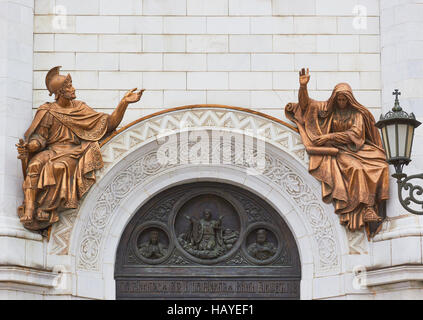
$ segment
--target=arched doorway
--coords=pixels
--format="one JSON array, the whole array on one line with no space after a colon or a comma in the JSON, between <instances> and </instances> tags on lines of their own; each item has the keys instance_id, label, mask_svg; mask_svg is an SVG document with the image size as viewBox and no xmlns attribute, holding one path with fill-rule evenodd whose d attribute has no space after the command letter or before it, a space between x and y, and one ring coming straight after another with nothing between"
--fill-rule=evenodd
<instances>
[{"instance_id":1,"label":"arched doorway","mask_svg":"<svg viewBox=\"0 0 423 320\"><path fill-rule=\"evenodd\" d=\"M230 299L300 299L301 265L297 246L289 228L277 212L265 201L249 191L233 185L214 182L197 182L177 186L166 190L155 196L137 211L123 232L117 251L115 267L116 299L199 299L203 298Z\"/></svg>"},{"instance_id":2,"label":"arched doorway","mask_svg":"<svg viewBox=\"0 0 423 320\"><path fill-rule=\"evenodd\" d=\"M271 119L254 111L226 106L187 106L148 116L123 129L105 142L101 149L105 167L98 173L97 182L85 197L78 209L62 215L61 220L53 229L48 249L48 263L59 263L69 269L74 283L72 291L75 296L93 299L116 299L115 271L118 247L124 232L139 209L154 197L169 188L189 183L212 181L233 185L253 193L267 202L287 224L295 239L301 259L301 299L311 299L315 296L320 297L315 288L326 288L326 282L343 275L345 265L341 264L342 256L348 254L347 237L331 206L321 202L320 186L314 178L308 174L306 152L297 133L277 119ZM190 130L230 130L241 133L250 128L257 129L257 138L266 140L266 168L262 175L251 175L247 164L237 164L234 158L227 164L194 164L175 163L161 164L156 161L159 148L158 138L162 131L173 135L181 132L180 123L189 125ZM343 286L336 286L337 290L331 290L330 296L342 295Z\"/></svg>"}]
</instances>

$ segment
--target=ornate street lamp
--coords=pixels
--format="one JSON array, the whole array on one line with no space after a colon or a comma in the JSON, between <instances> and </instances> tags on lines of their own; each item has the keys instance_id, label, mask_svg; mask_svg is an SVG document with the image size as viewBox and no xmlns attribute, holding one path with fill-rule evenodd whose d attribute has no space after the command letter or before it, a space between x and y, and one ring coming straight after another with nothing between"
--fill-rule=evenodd
<instances>
[{"instance_id":1,"label":"ornate street lamp","mask_svg":"<svg viewBox=\"0 0 423 320\"><path fill-rule=\"evenodd\" d=\"M408 181L415 179L423 179L423 174L408 176L402 172L404 165L408 165L411 160L410 158L411 154L414 135L414 131L421 123L417 121L413 113L409 114L401 109L398 96L401 94L397 88L393 94L396 95L395 104L392 110L385 114L385 116L381 115L380 119L375 125L382 131L382 138L387 157L387 162L395 167L396 174L391 175L397 179L398 187L398 195L401 205L408 211L414 214L423 215L423 201L415 197L423 195L423 187L420 185L414 185ZM417 210L409 206L413 203L422 208ZM402 191L408 191L408 194L404 199Z\"/></svg>"}]
</instances>

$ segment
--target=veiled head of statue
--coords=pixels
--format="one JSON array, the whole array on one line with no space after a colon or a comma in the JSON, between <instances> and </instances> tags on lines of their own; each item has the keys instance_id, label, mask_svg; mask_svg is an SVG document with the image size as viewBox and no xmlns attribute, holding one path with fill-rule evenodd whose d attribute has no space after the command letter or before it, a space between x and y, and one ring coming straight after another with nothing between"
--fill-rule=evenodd
<instances>
[{"instance_id":1,"label":"veiled head of statue","mask_svg":"<svg viewBox=\"0 0 423 320\"><path fill-rule=\"evenodd\" d=\"M348 108L351 103L354 100L352 90L349 84L345 83L341 83L337 85L336 85L333 91L332 96L335 100L335 103L336 107L342 110Z\"/></svg>"},{"instance_id":2,"label":"veiled head of statue","mask_svg":"<svg viewBox=\"0 0 423 320\"><path fill-rule=\"evenodd\" d=\"M61 66L58 66L51 69L48 73L46 77L46 86L50 93L50 96L55 94L55 100L58 100L62 95L65 99L72 100L76 98L75 91L72 85L72 79L70 73L66 76L60 75L59 73Z\"/></svg>"},{"instance_id":3,"label":"veiled head of statue","mask_svg":"<svg viewBox=\"0 0 423 320\"><path fill-rule=\"evenodd\" d=\"M343 93L339 93L336 98L337 106L338 108L342 110L347 108L348 106L348 99Z\"/></svg>"},{"instance_id":4,"label":"veiled head of statue","mask_svg":"<svg viewBox=\"0 0 423 320\"><path fill-rule=\"evenodd\" d=\"M335 87L329 100L328 101L327 109L325 110L325 114L328 115L337 109L342 109L351 108L357 109L361 111L366 110L355 98L353 94L352 89L350 85L346 83L338 83Z\"/></svg>"}]
</instances>

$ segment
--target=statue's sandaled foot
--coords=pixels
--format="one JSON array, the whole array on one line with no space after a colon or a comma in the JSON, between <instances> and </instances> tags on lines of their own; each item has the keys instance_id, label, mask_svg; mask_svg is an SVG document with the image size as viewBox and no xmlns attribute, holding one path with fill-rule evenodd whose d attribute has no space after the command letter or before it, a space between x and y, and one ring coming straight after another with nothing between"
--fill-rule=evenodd
<instances>
[{"instance_id":1,"label":"statue's sandaled foot","mask_svg":"<svg viewBox=\"0 0 423 320\"><path fill-rule=\"evenodd\" d=\"M50 219L50 213L46 212L42 210L38 210L37 213L37 220L42 221L49 221Z\"/></svg>"},{"instance_id":2,"label":"statue's sandaled foot","mask_svg":"<svg viewBox=\"0 0 423 320\"><path fill-rule=\"evenodd\" d=\"M29 207L26 207L23 215L20 219L21 223L26 224L31 223L33 220L33 215L34 209Z\"/></svg>"},{"instance_id":3,"label":"statue's sandaled foot","mask_svg":"<svg viewBox=\"0 0 423 320\"><path fill-rule=\"evenodd\" d=\"M364 217L363 218L364 222L370 223L373 222L381 222L382 220L382 218L376 214L376 213L373 207L367 207L364 213Z\"/></svg>"},{"instance_id":4,"label":"statue's sandaled foot","mask_svg":"<svg viewBox=\"0 0 423 320\"><path fill-rule=\"evenodd\" d=\"M27 214L25 211L25 213L21 219L19 220L24 224L31 223L33 219L32 216L32 214Z\"/></svg>"},{"instance_id":5,"label":"statue's sandaled foot","mask_svg":"<svg viewBox=\"0 0 423 320\"><path fill-rule=\"evenodd\" d=\"M24 215L21 219L20 217L20 222L24 224L27 224L32 222L33 220L32 216Z\"/></svg>"}]
</instances>

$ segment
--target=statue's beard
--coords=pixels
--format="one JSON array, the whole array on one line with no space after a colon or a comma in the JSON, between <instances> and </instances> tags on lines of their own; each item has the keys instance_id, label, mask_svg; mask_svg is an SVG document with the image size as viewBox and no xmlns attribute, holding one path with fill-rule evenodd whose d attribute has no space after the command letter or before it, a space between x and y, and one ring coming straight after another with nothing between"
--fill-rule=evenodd
<instances>
[{"instance_id":1,"label":"statue's beard","mask_svg":"<svg viewBox=\"0 0 423 320\"><path fill-rule=\"evenodd\" d=\"M77 98L76 97L76 96L74 92L72 93L67 92L62 94L63 98L65 98L67 100L71 101Z\"/></svg>"}]
</instances>

